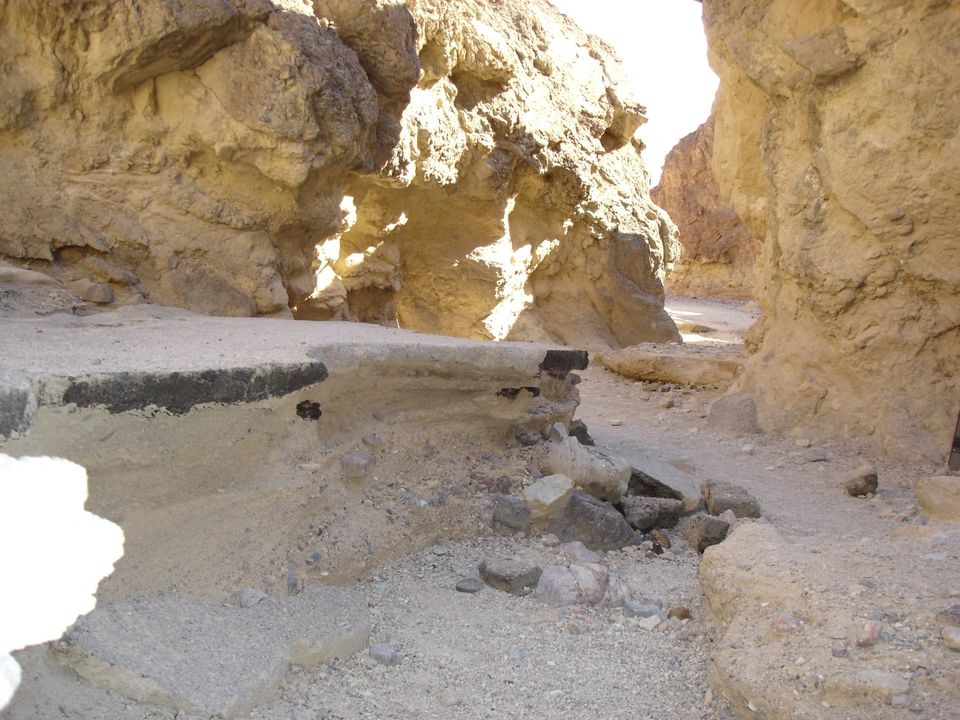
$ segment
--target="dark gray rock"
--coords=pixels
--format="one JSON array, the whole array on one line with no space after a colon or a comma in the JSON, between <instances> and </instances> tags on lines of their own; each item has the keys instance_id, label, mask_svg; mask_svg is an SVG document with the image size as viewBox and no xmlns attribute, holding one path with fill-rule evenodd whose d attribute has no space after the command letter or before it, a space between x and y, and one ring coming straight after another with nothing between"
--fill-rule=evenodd
<instances>
[{"instance_id":1,"label":"dark gray rock","mask_svg":"<svg viewBox=\"0 0 960 720\"><path fill-rule=\"evenodd\" d=\"M484 583L480 577L472 576L461 578L456 584L456 590L463 593L472 594L476 593L483 589Z\"/></svg>"},{"instance_id":2,"label":"dark gray rock","mask_svg":"<svg viewBox=\"0 0 960 720\"><path fill-rule=\"evenodd\" d=\"M668 498L646 497L633 497L627 496L622 501L624 515L628 523L637 530L646 531L656 528L675 527L683 510L683 501Z\"/></svg>"},{"instance_id":3,"label":"dark gray rock","mask_svg":"<svg viewBox=\"0 0 960 720\"><path fill-rule=\"evenodd\" d=\"M700 513L684 520L682 524L682 531L690 547L701 553L708 547L720 543L725 539L729 529L729 523L712 516Z\"/></svg>"},{"instance_id":4,"label":"dark gray rock","mask_svg":"<svg viewBox=\"0 0 960 720\"><path fill-rule=\"evenodd\" d=\"M531 523L531 513L526 504L518 497L511 495L497 495L494 500L493 522L495 528L499 527L514 530L527 530Z\"/></svg>"},{"instance_id":5,"label":"dark gray rock","mask_svg":"<svg viewBox=\"0 0 960 720\"><path fill-rule=\"evenodd\" d=\"M576 438L581 444L588 446L595 446L595 441L589 434L586 424L581 420L576 419L571 422L569 428L569 435Z\"/></svg>"},{"instance_id":6,"label":"dark gray rock","mask_svg":"<svg viewBox=\"0 0 960 720\"><path fill-rule=\"evenodd\" d=\"M729 509L739 518L758 518L762 515L760 505L756 498L743 488L727 481L707 480L701 487L707 510L712 515L719 515Z\"/></svg>"},{"instance_id":7,"label":"dark gray rock","mask_svg":"<svg viewBox=\"0 0 960 720\"><path fill-rule=\"evenodd\" d=\"M638 543L637 535L624 518L611 504L598 499L582 491L575 491L566 505L554 518L551 530L562 542L579 541L592 550L611 550Z\"/></svg>"},{"instance_id":8,"label":"dark gray rock","mask_svg":"<svg viewBox=\"0 0 960 720\"><path fill-rule=\"evenodd\" d=\"M494 588L519 596L529 594L536 587L542 572L540 567L529 561L513 559L496 558L483 561L479 568L479 573L484 582Z\"/></svg>"},{"instance_id":9,"label":"dark gray rock","mask_svg":"<svg viewBox=\"0 0 960 720\"><path fill-rule=\"evenodd\" d=\"M628 485L627 495L632 496L655 497L680 500L683 504L685 512L694 512L702 505L702 497L697 483L692 475L679 469L673 465L656 457L631 458L631 475Z\"/></svg>"}]
</instances>

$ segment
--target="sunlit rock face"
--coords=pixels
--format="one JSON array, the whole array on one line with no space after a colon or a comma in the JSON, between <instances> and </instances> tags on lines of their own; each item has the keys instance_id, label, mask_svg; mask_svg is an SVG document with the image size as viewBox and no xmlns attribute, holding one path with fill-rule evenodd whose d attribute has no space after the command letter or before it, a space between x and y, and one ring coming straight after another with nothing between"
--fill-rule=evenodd
<instances>
[{"instance_id":1,"label":"sunlit rock face","mask_svg":"<svg viewBox=\"0 0 960 720\"><path fill-rule=\"evenodd\" d=\"M306 318L354 318L472 337L538 337L603 346L678 337L662 306L662 276L678 252L675 228L651 200L635 134L645 111L623 88L618 64L605 46L583 34L545 2L465 0L180 0L56 2L0 2L0 60L7 69L0 93L0 186L8 212L0 236L0 256L80 284L98 302L161 302L219 315L294 314Z\"/></svg>"},{"instance_id":2,"label":"sunlit rock face","mask_svg":"<svg viewBox=\"0 0 960 720\"><path fill-rule=\"evenodd\" d=\"M714 0L703 5L712 63L722 80L715 106L716 134L713 168L727 196L763 244L759 297L763 319L751 338L756 352L747 367L742 388L755 393L764 425L789 429L805 426L871 440L897 454L942 462L957 412L960 347L960 133L960 4L930 0L821 0L807 4L783 0Z\"/></svg>"},{"instance_id":3,"label":"sunlit rock face","mask_svg":"<svg viewBox=\"0 0 960 720\"><path fill-rule=\"evenodd\" d=\"M669 294L709 298L752 299L754 292L756 263L759 251L759 241L748 232L744 224L721 194L712 170L714 124L711 118L696 130L680 140L667 156L659 185L650 192L654 202L667 211L680 230L681 256L668 276L666 283Z\"/></svg>"}]
</instances>

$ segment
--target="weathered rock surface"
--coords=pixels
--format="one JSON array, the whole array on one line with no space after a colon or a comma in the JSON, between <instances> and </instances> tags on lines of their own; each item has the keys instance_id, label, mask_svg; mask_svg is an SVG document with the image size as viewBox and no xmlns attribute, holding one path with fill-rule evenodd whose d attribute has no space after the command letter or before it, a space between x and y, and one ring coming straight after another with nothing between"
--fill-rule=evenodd
<instances>
[{"instance_id":1,"label":"weathered rock surface","mask_svg":"<svg viewBox=\"0 0 960 720\"><path fill-rule=\"evenodd\" d=\"M499 495L494 499L493 518L494 526L514 530L524 530L531 525L531 510L521 499L511 495Z\"/></svg>"},{"instance_id":2,"label":"weathered rock surface","mask_svg":"<svg viewBox=\"0 0 960 720\"><path fill-rule=\"evenodd\" d=\"M610 455L592 447L583 445L574 437L568 437L559 442L552 442L547 445L545 454L541 462L541 468L546 472L567 477L578 487L597 497L615 502L620 500L627 491L632 469L628 462L622 458Z\"/></svg>"},{"instance_id":3,"label":"weathered rock surface","mask_svg":"<svg viewBox=\"0 0 960 720\"><path fill-rule=\"evenodd\" d=\"M636 543L636 534L624 518L612 505L584 492L575 491L568 502L552 521L551 530L562 542L579 541L592 550L612 550Z\"/></svg>"},{"instance_id":4,"label":"weathered rock surface","mask_svg":"<svg viewBox=\"0 0 960 720\"><path fill-rule=\"evenodd\" d=\"M708 480L701 486L707 510L712 515L720 515L729 509L739 518L758 518L761 514L760 504L756 498L742 487L726 481Z\"/></svg>"},{"instance_id":5,"label":"weathered rock surface","mask_svg":"<svg viewBox=\"0 0 960 720\"><path fill-rule=\"evenodd\" d=\"M942 463L956 418L959 376L955 369L960 330L960 249L954 239L960 216L955 189L960 186L960 58L955 40L960 33L960 6L950 2L916 2L912 0L823 2L798 10L793 0L728 0L703 4L711 63L722 80L714 108L716 136L712 166L725 196L763 245L758 286L762 316L747 342L755 351L738 386L756 397L762 427L789 431L801 428L867 438L876 446L905 458Z\"/></svg>"},{"instance_id":6,"label":"weathered rock surface","mask_svg":"<svg viewBox=\"0 0 960 720\"><path fill-rule=\"evenodd\" d=\"M690 386L708 386L725 388L734 382L741 372L743 361L740 349L735 346L706 346L691 344L668 344L644 343L627 347L614 352L601 354L598 359L603 366L627 378L644 381L672 383Z\"/></svg>"},{"instance_id":7,"label":"weathered rock surface","mask_svg":"<svg viewBox=\"0 0 960 720\"><path fill-rule=\"evenodd\" d=\"M681 139L666 157L660 182L650 193L654 201L668 212L680 231L681 257L669 274L666 283L671 293L699 297L748 299L753 298L759 242L747 229L727 200L723 199L712 169L714 138L714 124L712 116L695 131Z\"/></svg>"},{"instance_id":8,"label":"weathered rock surface","mask_svg":"<svg viewBox=\"0 0 960 720\"><path fill-rule=\"evenodd\" d=\"M763 433L758 418L756 403L752 396L742 393L734 393L717 399L711 404L708 414L708 425L712 430L731 435L747 435Z\"/></svg>"},{"instance_id":9,"label":"weathered rock surface","mask_svg":"<svg viewBox=\"0 0 960 720\"><path fill-rule=\"evenodd\" d=\"M628 523L637 530L646 531L656 528L668 528L676 525L683 510L683 501L676 499L652 497L639 497L627 496L622 501L624 515Z\"/></svg>"},{"instance_id":10,"label":"weathered rock surface","mask_svg":"<svg viewBox=\"0 0 960 720\"><path fill-rule=\"evenodd\" d=\"M574 490L574 485L571 479L561 474L555 474L538 479L524 490L524 498L529 509L529 513L534 519L539 520L551 516L565 504Z\"/></svg>"},{"instance_id":11,"label":"weathered rock surface","mask_svg":"<svg viewBox=\"0 0 960 720\"><path fill-rule=\"evenodd\" d=\"M689 546L697 552L702 553L709 547L723 542L727 535L730 528L729 524L724 520L713 516L701 513L685 519L681 525L681 530Z\"/></svg>"},{"instance_id":12,"label":"weathered rock surface","mask_svg":"<svg viewBox=\"0 0 960 720\"><path fill-rule=\"evenodd\" d=\"M545 2L447 0L314 0L151 0L139 3L69 1L60 3L5 3L1 12L0 64L16 69L0 91L0 188L7 212L0 238L0 256L56 276L91 302L133 303L144 299L213 314L250 315L295 312L299 317L367 320L475 338L554 339L610 346L678 336L662 307L664 271L678 255L676 228L649 199L649 182L634 135L646 110L626 90L610 48L584 34Z\"/></svg>"},{"instance_id":13,"label":"weathered rock surface","mask_svg":"<svg viewBox=\"0 0 960 720\"><path fill-rule=\"evenodd\" d=\"M274 695L290 663L308 667L335 659L344 659L362 649L369 639L370 623L366 601L360 593L339 588L312 586L293 598L266 598L246 610L168 595L102 605L76 623L54 651L57 659L89 681L141 702L171 707L184 714L236 718Z\"/></svg>"}]
</instances>

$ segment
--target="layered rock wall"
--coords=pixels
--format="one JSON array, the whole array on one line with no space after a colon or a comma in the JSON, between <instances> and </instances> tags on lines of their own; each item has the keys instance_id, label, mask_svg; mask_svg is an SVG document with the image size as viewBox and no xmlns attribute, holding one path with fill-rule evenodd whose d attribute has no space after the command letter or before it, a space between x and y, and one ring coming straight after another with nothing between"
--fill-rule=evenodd
<instances>
[{"instance_id":1,"label":"layered rock wall","mask_svg":"<svg viewBox=\"0 0 960 720\"><path fill-rule=\"evenodd\" d=\"M834 428L854 437L866 437L892 453L941 463L947 450L960 398L957 367L960 362L960 150L960 4L938 0L823 0L800 4L787 0L712 0L703 4L712 64L722 79L714 110L717 140L713 156L713 170L736 210L763 244L758 292L763 315L750 340L755 351L739 387L755 394L764 426L828 433Z\"/></svg>"},{"instance_id":2,"label":"layered rock wall","mask_svg":"<svg viewBox=\"0 0 960 720\"><path fill-rule=\"evenodd\" d=\"M662 308L662 276L678 252L675 228L651 200L635 134L645 110L621 88L618 65L607 48L582 33L546 3L420 0L121 0L0 0L0 188L7 212L0 233L0 258L51 273L94 302L158 302L218 315L296 314L301 317L364 319L466 336L542 338L607 345L676 337L676 330Z\"/></svg>"},{"instance_id":3,"label":"layered rock wall","mask_svg":"<svg viewBox=\"0 0 960 720\"><path fill-rule=\"evenodd\" d=\"M660 183L651 192L652 199L670 215L680 230L681 256L666 280L667 290L673 294L699 297L733 299L753 299L759 241L751 235L728 202L723 198L712 170L714 138L714 123L712 117L695 131L681 139L666 158Z\"/></svg>"}]
</instances>

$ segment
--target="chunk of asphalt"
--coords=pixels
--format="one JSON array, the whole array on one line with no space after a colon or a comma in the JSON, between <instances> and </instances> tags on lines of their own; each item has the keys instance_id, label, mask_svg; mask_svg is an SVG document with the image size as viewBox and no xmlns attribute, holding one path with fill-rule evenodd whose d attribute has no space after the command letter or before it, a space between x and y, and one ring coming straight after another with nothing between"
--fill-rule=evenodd
<instances>
[{"instance_id":1,"label":"chunk of asphalt","mask_svg":"<svg viewBox=\"0 0 960 720\"><path fill-rule=\"evenodd\" d=\"M57 660L94 684L138 701L172 708L181 713L232 720L274 696L289 664L309 666L350 656L366 647L371 630L366 600L359 592L340 588L312 586L293 598L268 597L246 609L209 603L168 594L103 605L78 621L52 651Z\"/></svg>"}]
</instances>

